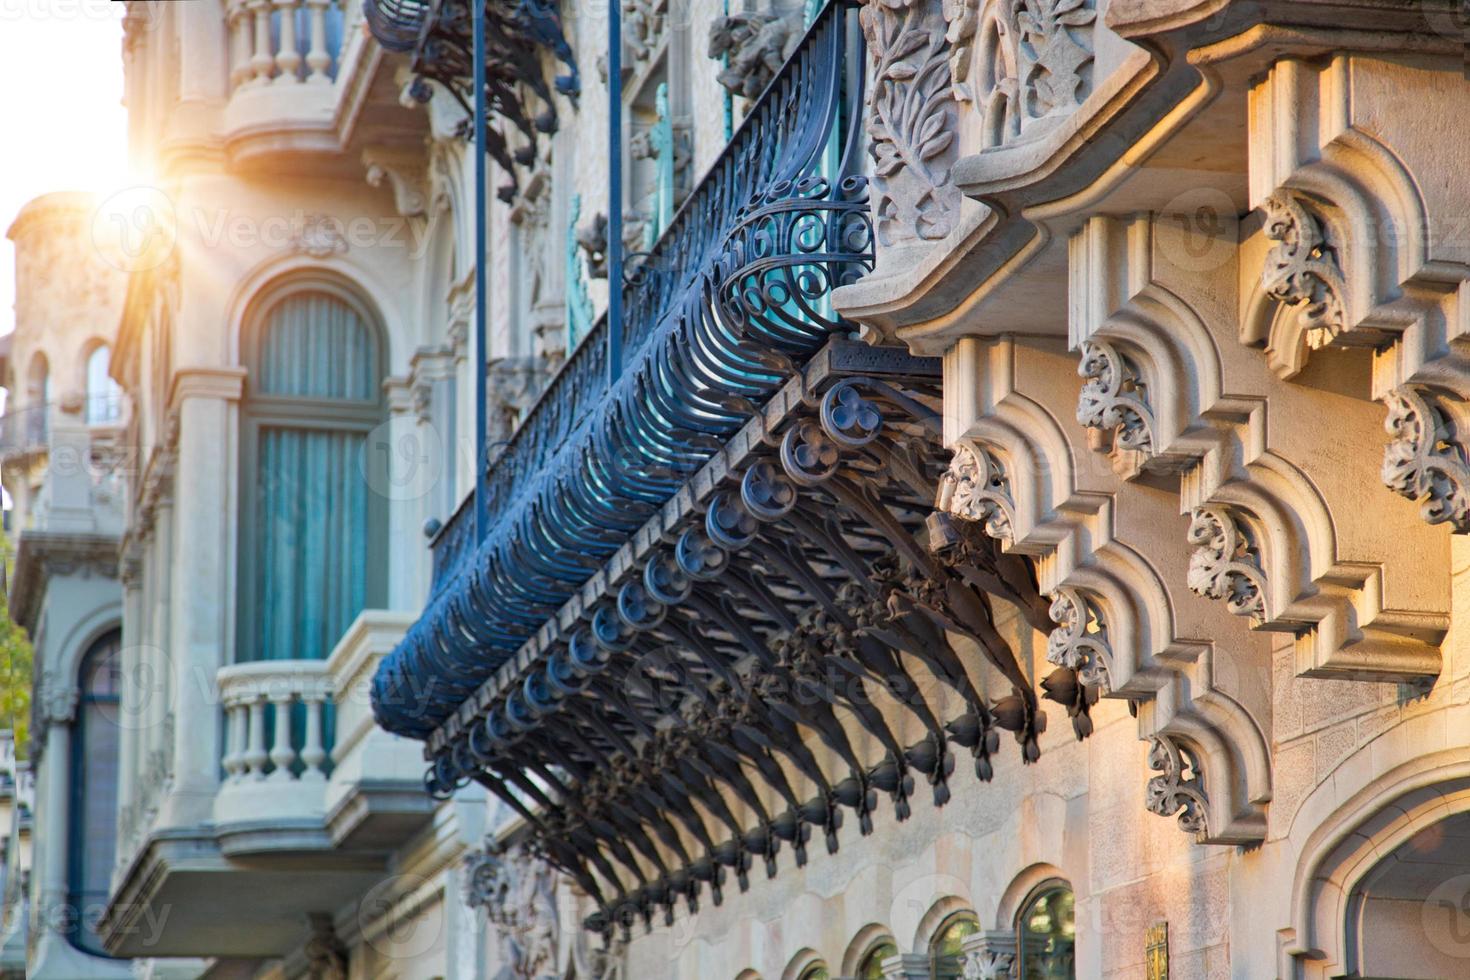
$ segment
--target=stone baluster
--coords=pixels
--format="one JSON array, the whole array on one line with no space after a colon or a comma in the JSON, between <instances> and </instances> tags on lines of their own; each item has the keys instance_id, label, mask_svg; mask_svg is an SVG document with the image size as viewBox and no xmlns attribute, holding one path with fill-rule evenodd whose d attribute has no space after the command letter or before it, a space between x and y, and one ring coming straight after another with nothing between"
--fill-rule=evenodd
<instances>
[{"instance_id":1,"label":"stone baluster","mask_svg":"<svg viewBox=\"0 0 1470 980\"><path fill-rule=\"evenodd\" d=\"M294 700L292 692L278 689L273 691L269 699L274 709L274 731L270 753L270 759L274 767L271 777L274 781L285 781L293 778L292 767L297 756L291 740L291 717Z\"/></svg>"},{"instance_id":2,"label":"stone baluster","mask_svg":"<svg viewBox=\"0 0 1470 980\"><path fill-rule=\"evenodd\" d=\"M310 72L307 81L317 83L329 81L328 70L332 63L332 55L328 51L326 45L326 12L333 0L306 0L310 15L310 45L306 60Z\"/></svg>"},{"instance_id":3,"label":"stone baluster","mask_svg":"<svg viewBox=\"0 0 1470 980\"><path fill-rule=\"evenodd\" d=\"M246 0L231 0L228 16L228 29L230 45L230 70L229 83L232 91L244 84L253 76L254 70L251 63L253 45L254 19L247 7Z\"/></svg>"},{"instance_id":4,"label":"stone baluster","mask_svg":"<svg viewBox=\"0 0 1470 980\"><path fill-rule=\"evenodd\" d=\"M231 781L241 781L246 770L247 719L248 707L240 702L226 705L227 731L227 751L223 760L223 767Z\"/></svg>"},{"instance_id":5,"label":"stone baluster","mask_svg":"<svg viewBox=\"0 0 1470 980\"><path fill-rule=\"evenodd\" d=\"M256 779L265 779L265 764L270 760L265 741L265 696L256 694L249 702L249 737L245 760L250 776Z\"/></svg>"},{"instance_id":6,"label":"stone baluster","mask_svg":"<svg viewBox=\"0 0 1470 980\"><path fill-rule=\"evenodd\" d=\"M296 27L296 13L301 0L274 0L274 4L279 14L279 47L275 56L275 61L278 71L275 81L279 84L293 84L301 81L298 73L303 60L297 48Z\"/></svg>"},{"instance_id":7,"label":"stone baluster","mask_svg":"<svg viewBox=\"0 0 1470 980\"><path fill-rule=\"evenodd\" d=\"M271 0L248 0L254 21L254 45L251 60L253 75L252 84L263 84L270 79L275 63L271 47L271 35L270 24Z\"/></svg>"},{"instance_id":8,"label":"stone baluster","mask_svg":"<svg viewBox=\"0 0 1470 980\"><path fill-rule=\"evenodd\" d=\"M304 766L302 778L306 780L325 780L323 768L326 758L322 735L324 694L313 691L304 695L306 710L306 723L304 745L300 756Z\"/></svg>"}]
</instances>

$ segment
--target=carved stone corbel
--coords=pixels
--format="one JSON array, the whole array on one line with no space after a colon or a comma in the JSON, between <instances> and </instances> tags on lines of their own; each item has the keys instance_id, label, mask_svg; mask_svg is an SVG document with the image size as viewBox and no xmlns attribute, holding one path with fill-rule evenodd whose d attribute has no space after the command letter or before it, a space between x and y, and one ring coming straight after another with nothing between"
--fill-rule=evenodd
<instances>
[{"instance_id":1,"label":"carved stone corbel","mask_svg":"<svg viewBox=\"0 0 1470 980\"><path fill-rule=\"evenodd\" d=\"M1075 670L1084 684L1107 691L1111 688L1109 668L1112 658L1106 624L1096 606L1076 589L1064 587L1056 590L1049 612L1051 619L1059 625L1049 634L1047 644L1047 661L1055 665Z\"/></svg>"},{"instance_id":2,"label":"carved stone corbel","mask_svg":"<svg viewBox=\"0 0 1470 980\"><path fill-rule=\"evenodd\" d=\"M956 449L948 469L941 478L935 508L963 519L980 522L986 534L1008 545L1012 542L1015 509L1009 480L1003 464L989 449L961 443Z\"/></svg>"},{"instance_id":3,"label":"carved stone corbel","mask_svg":"<svg viewBox=\"0 0 1470 980\"><path fill-rule=\"evenodd\" d=\"M1154 451L1155 421L1148 399L1147 386L1135 365L1112 344L1101 340L1089 340L1082 344L1078 374L1087 380L1080 393L1076 415L1079 423L1111 437L1116 448L1150 454Z\"/></svg>"},{"instance_id":4,"label":"carved stone corbel","mask_svg":"<svg viewBox=\"0 0 1470 980\"><path fill-rule=\"evenodd\" d=\"M1203 773L1195 755L1168 735L1151 736L1148 760L1149 768L1161 774L1150 778L1146 790L1145 806L1150 812L1167 817L1178 813L1178 823L1181 829L1198 837L1204 837L1208 834L1206 813L1208 805L1203 783Z\"/></svg>"},{"instance_id":5,"label":"carved stone corbel","mask_svg":"<svg viewBox=\"0 0 1470 980\"><path fill-rule=\"evenodd\" d=\"M1422 386L1403 385L1383 397L1388 409L1384 427L1392 438L1385 448L1382 470L1383 481L1388 488L1411 500L1422 502L1422 516L1430 524L1449 523L1457 533L1470 533L1470 454L1464 442L1460 421L1467 407L1457 399Z\"/></svg>"},{"instance_id":6,"label":"carved stone corbel","mask_svg":"<svg viewBox=\"0 0 1470 980\"><path fill-rule=\"evenodd\" d=\"M1262 205L1266 217L1264 232L1267 238L1278 243L1267 254L1261 284L1268 295L1289 306L1299 308L1304 340L1309 349L1318 349L1332 342L1346 327L1344 300L1346 288L1336 249L1330 244L1322 221L1310 211L1299 195L1283 190L1270 195Z\"/></svg>"},{"instance_id":7,"label":"carved stone corbel","mask_svg":"<svg viewBox=\"0 0 1470 980\"><path fill-rule=\"evenodd\" d=\"M1196 548L1190 560L1188 584L1191 591L1208 598L1225 600L1232 614L1250 616L1260 620L1269 620L1267 580L1253 533L1231 508L1225 505L1210 505L1194 510L1187 539Z\"/></svg>"},{"instance_id":8,"label":"carved stone corbel","mask_svg":"<svg viewBox=\"0 0 1470 980\"><path fill-rule=\"evenodd\" d=\"M379 148L368 148L362 152L362 161L366 169L365 178L370 186L381 187L386 181L393 189L395 208L399 215L406 218L423 216L427 212L429 201L425 169L418 161L420 154L402 154Z\"/></svg>"}]
</instances>

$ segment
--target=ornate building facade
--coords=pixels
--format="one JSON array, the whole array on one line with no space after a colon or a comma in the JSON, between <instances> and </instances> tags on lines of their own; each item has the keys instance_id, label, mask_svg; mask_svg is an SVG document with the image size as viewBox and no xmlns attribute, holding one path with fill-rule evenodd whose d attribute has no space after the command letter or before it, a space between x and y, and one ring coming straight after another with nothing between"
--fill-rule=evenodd
<instances>
[{"instance_id":1,"label":"ornate building facade","mask_svg":"<svg viewBox=\"0 0 1470 980\"><path fill-rule=\"evenodd\" d=\"M484 131L474 137L473 9L461 0L130 3L125 53L135 153L153 167L147 241L132 242L111 371L129 395L124 442L133 453L119 538L121 708L116 856L96 934L105 951L152 971L222 977L695 978L699 980L1456 977L1470 973L1470 654L1463 339L1467 327L1466 22L1452 0L833 0L811 3L621 0L621 74L612 78L605 11L589 4L488 0ZM473 343L476 267L488 277L486 349ZM615 168L604 151L613 103L629 137ZM476 203L472 171L482 151L493 175L490 200ZM610 218L609 172L621 174L623 207Z\"/></svg>"}]
</instances>

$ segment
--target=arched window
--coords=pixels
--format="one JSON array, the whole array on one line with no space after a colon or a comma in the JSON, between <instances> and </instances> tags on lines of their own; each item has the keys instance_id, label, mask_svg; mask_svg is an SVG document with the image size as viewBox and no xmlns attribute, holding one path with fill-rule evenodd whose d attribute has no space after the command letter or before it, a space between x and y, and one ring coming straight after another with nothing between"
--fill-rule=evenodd
<instances>
[{"instance_id":1,"label":"arched window","mask_svg":"<svg viewBox=\"0 0 1470 980\"><path fill-rule=\"evenodd\" d=\"M1051 881L1038 888L1023 906L1016 923L1018 946L1018 980L1073 980L1075 976L1075 922L1074 895L1070 887L1063 882Z\"/></svg>"},{"instance_id":2,"label":"arched window","mask_svg":"<svg viewBox=\"0 0 1470 980\"><path fill-rule=\"evenodd\" d=\"M100 344L91 351L86 363L86 390L84 419L89 424L99 424L117 421L121 416L122 391L110 374L110 348L105 344Z\"/></svg>"},{"instance_id":3,"label":"arched window","mask_svg":"<svg viewBox=\"0 0 1470 980\"><path fill-rule=\"evenodd\" d=\"M876 944L866 953L861 961L857 971L857 980L883 980L883 963L887 960L898 955L899 951L895 943L890 940L885 939Z\"/></svg>"},{"instance_id":4,"label":"arched window","mask_svg":"<svg viewBox=\"0 0 1470 980\"><path fill-rule=\"evenodd\" d=\"M825 964L818 962L807 967L800 975L799 980L831 980L829 971Z\"/></svg>"},{"instance_id":5,"label":"arched window","mask_svg":"<svg viewBox=\"0 0 1470 980\"><path fill-rule=\"evenodd\" d=\"M954 980L963 976L964 958L962 947L965 939L979 931L979 920L973 912L961 911L953 914L943 921L930 944L930 980Z\"/></svg>"},{"instance_id":6,"label":"arched window","mask_svg":"<svg viewBox=\"0 0 1470 980\"><path fill-rule=\"evenodd\" d=\"M244 414L240 543L240 591L236 660L325 659L355 615L371 605L381 605L386 595L385 501L369 469L376 463L363 452L367 434L382 420L380 337L366 309L346 291L325 283L309 283L279 292L267 303L246 337L245 361L251 373Z\"/></svg>"},{"instance_id":7,"label":"arched window","mask_svg":"<svg viewBox=\"0 0 1470 980\"><path fill-rule=\"evenodd\" d=\"M70 806L68 836L68 922L72 944L90 953L106 955L96 933L96 925L107 899L115 851L119 741L117 710L121 689L120 634L115 630L97 640L82 659L79 675L79 697L70 763Z\"/></svg>"}]
</instances>

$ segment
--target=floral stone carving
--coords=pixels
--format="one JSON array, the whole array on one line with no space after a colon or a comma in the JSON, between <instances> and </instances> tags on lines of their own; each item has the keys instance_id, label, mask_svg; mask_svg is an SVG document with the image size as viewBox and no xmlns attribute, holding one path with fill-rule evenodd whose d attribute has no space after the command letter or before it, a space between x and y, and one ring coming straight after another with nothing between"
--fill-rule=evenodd
<instances>
[{"instance_id":1,"label":"floral stone carving","mask_svg":"<svg viewBox=\"0 0 1470 980\"><path fill-rule=\"evenodd\" d=\"M1148 402L1147 385L1134 365L1111 344L1099 339L1082 343L1078 372L1086 381L1079 396L1077 419L1082 425L1112 433L1117 448L1152 454L1154 447L1154 417Z\"/></svg>"},{"instance_id":2,"label":"floral stone carving","mask_svg":"<svg viewBox=\"0 0 1470 980\"><path fill-rule=\"evenodd\" d=\"M874 165L876 228L880 244L892 246L916 241L944 239L952 230L961 194L952 184L950 171L957 152L947 25L938 5L917 0L868 0L860 14L873 64L873 85L869 96L870 120L868 129Z\"/></svg>"},{"instance_id":3,"label":"floral stone carving","mask_svg":"<svg viewBox=\"0 0 1470 980\"><path fill-rule=\"evenodd\" d=\"M1411 500L1422 501L1423 518L1430 524L1449 523L1458 534L1470 531L1470 456L1457 425L1457 413L1450 410L1452 402L1427 389L1406 385L1392 391L1384 399L1389 410L1384 427L1392 438L1385 449L1382 478L1386 486Z\"/></svg>"},{"instance_id":4,"label":"floral stone carving","mask_svg":"<svg viewBox=\"0 0 1470 980\"><path fill-rule=\"evenodd\" d=\"M957 447L948 469L941 479L936 505L938 509L964 519L981 522L986 534L1007 544L1012 542L1014 506L1010 484L1004 466L990 450L962 444Z\"/></svg>"},{"instance_id":5,"label":"floral stone carving","mask_svg":"<svg viewBox=\"0 0 1470 980\"><path fill-rule=\"evenodd\" d=\"M1331 342L1346 327L1343 300L1345 285L1336 250L1328 241L1322 223L1306 207L1298 196L1284 190L1268 197L1263 206L1266 217L1264 231L1267 238L1278 243L1267 254L1261 285L1270 296L1290 306L1299 307L1307 348L1317 349Z\"/></svg>"},{"instance_id":6,"label":"floral stone carving","mask_svg":"<svg viewBox=\"0 0 1470 980\"><path fill-rule=\"evenodd\" d=\"M1005 145L1030 131L1036 135L1049 127L1031 127L1038 122L1060 118L1074 111L1092 91L1093 33L1097 13L1091 0L946 0L944 5L953 96L957 102L972 105L982 118L982 147Z\"/></svg>"},{"instance_id":7,"label":"floral stone carving","mask_svg":"<svg viewBox=\"0 0 1470 980\"><path fill-rule=\"evenodd\" d=\"M1213 505L1196 509L1188 533L1188 540L1196 548L1191 558L1187 577L1189 588L1197 594L1214 599L1225 599L1232 614L1268 619L1266 576L1262 568L1260 556L1250 531L1228 507Z\"/></svg>"},{"instance_id":8,"label":"floral stone carving","mask_svg":"<svg viewBox=\"0 0 1470 980\"><path fill-rule=\"evenodd\" d=\"M1145 806L1150 812L1167 817L1177 813L1180 828L1186 832L1199 836L1207 833L1207 799L1203 787L1203 775L1197 758L1170 736L1156 736L1151 738L1148 759L1149 768L1161 774L1150 779L1146 789Z\"/></svg>"},{"instance_id":9,"label":"floral stone carving","mask_svg":"<svg viewBox=\"0 0 1470 980\"><path fill-rule=\"evenodd\" d=\"M1048 635L1047 659L1050 663L1075 670L1084 684L1106 690L1110 689L1109 664L1112 656L1106 625L1096 607L1075 589L1064 587L1055 591L1049 614L1058 627Z\"/></svg>"}]
</instances>

